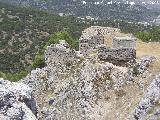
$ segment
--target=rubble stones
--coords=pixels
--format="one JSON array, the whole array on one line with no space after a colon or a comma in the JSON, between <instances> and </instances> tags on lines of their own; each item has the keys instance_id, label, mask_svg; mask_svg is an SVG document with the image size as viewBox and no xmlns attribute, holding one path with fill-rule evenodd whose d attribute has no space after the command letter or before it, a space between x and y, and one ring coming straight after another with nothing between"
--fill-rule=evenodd
<instances>
[{"instance_id":1,"label":"rubble stones","mask_svg":"<svg viewBox=\"0 0 160 120\"><path fill-rule=\"evenodd\" d=\"M141 58L137 64L137 67L136 65L138 72L141 74L145 72L143 71L146 71L150 64L154 61L155 61L156 58L152 56L145 56Z\"/></svg>"},{"instance_id":2,"label":"rubble stones","mask_svg":"<svg viewBox=\"0 0 160 120\"><path fill-rule=\"evenodd\" d=\"M59 52L61 52L61 49L59 49L55 46L50 46L46 52L46 57L48 60L47 66L44 68L35 70L23 80L22 81L30 86L34 91L35 98L37 99L39 107L38 110L40 118L44 120L53 119L61 120L70 119L82 119L90 120L93 113L95 104L99 101L100 98L104 99L103 93L108 90L121 89L126 83L128 81L132 78L128 72L128 69L126 68L115 66L110 63L101 63L99 60L97 55L91 56L86 59L81 60L80 54L78 58L72 55L67 55L65 56L66 52L71 51L68 48L64 49L62 56L64 55L65 59L61 59ZM68 66L64 65L67 63L65 61L70 59L77 62ZM56 47L57 51L50 51ZM53 58L52 54L59 57ZM41 105L42 102L44 102L45 106ZM62 60L54 60L56 59L60 59Z\"/></svg>"},{"instance_id":3,"label":"rubble stones","mask_svg":"<svg viewBox=\"0 0 160 120\"><path fill-rule=\"evenodd\" d=\"M98 54L97 53L90 55L86 58L78 52L72 52L75 54L70 54L72 50L71 51L68 47L64 47L64 44L60 44L54 45L49 46L45 53L45 55L47 66L41 69L34 70L25 78L21 81L27 84L33 89L35 98L37 100L38 108L38 118L44 120L48 120L52 119L59 120L68 120L72 119L79 120L92 120L94 115L98 117L96 118L100 118L104 115L102 114L103 108L96 109L96 106L99 106L99 101L105 99L104 93L105 95L109 91L122 91L121 89L127 84L134 79L132 74L129 68L125 67L116 66L111 63L99 60ZM71 64L67 66L68 61L69 60ZM125 60L124 57L122 56L122 60ZM101 112L101 115L97 114ZM106 50L106 47L103 48ZM96 111L96 114L93 113ZM129 58L132 59L133 57ZM125 93L122 94L125 95Z\"/></svg>"}]
</instances>

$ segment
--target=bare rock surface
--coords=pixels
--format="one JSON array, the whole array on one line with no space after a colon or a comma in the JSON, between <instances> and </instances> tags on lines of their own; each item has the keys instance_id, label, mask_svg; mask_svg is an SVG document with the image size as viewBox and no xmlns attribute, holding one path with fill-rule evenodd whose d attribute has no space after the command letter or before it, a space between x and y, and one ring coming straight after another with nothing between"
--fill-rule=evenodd
<instances>
[{"instance_id":1,"label":"bare rock surface","mask_svg":"<svg viewBox=\"0 0 160 120\"><path fill-rule=\"evenodd\" d=\"M160 111L159 113L160 108L158 106L160 105L159 101L160 103L160 75L155 78L147 90L146 94L145 95L142 99L139 104L135 109L131 115L129 119L132 120L158 120L160 117Z\"/></svg>"},{"instance_id":2,"label":"bare rock surface","mask_svg":"<svg viewBox=\"0 0 160 120\"><path fill-rule=\"evenodd\" d=\"M22 83L13 83L6 80L0 80L0 119L3 120L37 120L36 117L37 113L36 109L36 102L34 98L33 97L32 93L32 89L28 86Z\"/></svg>"}]
</instances>

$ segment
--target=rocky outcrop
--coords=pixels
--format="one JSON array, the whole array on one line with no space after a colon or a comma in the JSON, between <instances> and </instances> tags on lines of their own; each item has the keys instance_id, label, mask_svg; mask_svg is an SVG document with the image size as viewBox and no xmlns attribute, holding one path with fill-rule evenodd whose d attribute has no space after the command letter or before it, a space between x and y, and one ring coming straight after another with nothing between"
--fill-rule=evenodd
<instances>
[{"instance_id":1,"label":"rocky outcrop","mask_svg":"<svg viewBox=\"0 0 160 120\"><path fill-rule=\"evenodd\" d=\"M109 119L117 119L122 116L123 118L127 117L122 115L125 113L119 113L117 112L118 116L117 116L112 113L111 117L109 116L111 111L116 111L123 108L117 108L117 106L121 106L118 102L122 103L126 96L130 96L130 94L134 94L130 91L127 91L127 89L132 90L131 86L136 82L132 67L123 67L117 66L111 63L100 60L97 51L93 54L88 55L88 57L85 57L77 52L68 48L65 42L61 42L57 45L52 45L48 47L45 53L46 61L47 66L41 69L37 68L38 69L32 71L27 77L22 80L22 82L29 85L33 90L33 95L37 101L38 107L38 119L43 120L53 120L51 119L60 120L69 120L73 119L78 120L89 120L98 119L102 120ZM153 61L147 57L142 59L139 63L141 67L139 69L146 67ZM129 106L130 102L126 103ZM138 85L136 89L139 90ZM147 69L143 69L144 71ZM130 97L127 99L131 99Z\"/></svg>"},{"instance_id":2,"label":"rocky outcrop","mask_svg":"<svg viewBox=\"0 0 160 120\"><path fill-rule=\"evenodd\" d=\"M37 107L35 99L33 97L32 92L33 92L31 88L26 85L22 83L13 83L6 80L0 80L0 119L3 120L37 120L36 115L37 117Z\"/></svg>"},{"instance_id":3,"label":"rocky outcrop","mask_svg":"<svg viewBox=\"0 0 160 120\"><path fill-rule=\"evenodd\" d=\"M99 61L97 54L88 56L87 58L81 57L77 54L69 54L71 50L68 48L63 46L63 53L61 47L62 49L62 44L60 45L49 46L45 54L46 56L47 67L41 69L37 69L33 71L24 79L22 81L30 86L34 91L34 95L37 101L39 106L38 111L40 119L47 120L51 119L64 120L76 119L76 120L80 119L84 120L92 120L94 115L95 108L97 105L100 99L106 99L104 95L109 90L119 90L129 81L133 80L132 76L129 72L128 68L115 66L112 64ZM101 116L96 111L97 118ZM71 61L69 65L67 61ZM99 109L102 113L103 109Z\"/></svg>"},{"instance_id":4,"label":"rocky outcrop","mask_svg":"<svg viewBox=\"0 0 160 120\"><path fill-rule=\"evenodd\" d=\"M148 116L147 112L153 109L154 110L149 118L154 120L159 117L159 110L160 90L159 83L160 77L158 77L153 81L145 95L141 101L140 100L142 97L144 91L140 88L138 84L142 78L140 76L148 69L149 65L153 62L154 58L152 57L145 57L133 64L129 67L120 66L112 64L113 61L119 62L133 60L135 55L135 51L133 49L133 56L125 51L125 49L115 50L114 52L102 47L102 51L95 51L85 57L77 51L71 50L66 42L62 40L59 44L48 46L45 55L46 65L43 69L38 68L34 70L18 83L13 83L8 81L2 80L0 82L0 118L5 120L9 119L24 120L76 120L124 120L125 118L133 120L144 120ZM105 54L99 54L107 51L107 55L111 56L112 60ZM135 76L134 71L135 67L139 74ZM102 57L109 60L106 61L99 59ZM139 104L136 108L137 102ZM123 53L127 53L124 56ZM122 60L120 61L115 61L117 60ZM148 78L146 76L144 79Z\"/></svg>"},{"instance_id":5,"label":"rocky outcrop","mask_svg":"<svg viewBox=\"0 0 160 120\"><path fill-rule=\"evenodd\" d=\"M139 104L135 109L128 119L129 120L158 120L160 117L160 107L159 109L160 101L160 75L156 77L151 84L148 89L145 95L142 99Z\"/></svg>"},{"instance_id":6,"label":"rocky outcrop","mask_svg":"<svg viewBox=\"0 0 160 120\"><path fill-rule=\"evenodd\" d=\"M34 85L34 87L32 87L35 91L36 98L39 102L38 101L40 107L39 109L39 113L43 113L41 115L41 119L45 120L54 119L52 118L59 120L68 120L73 119L92 120L93 118L93 112L94 114L96 104L98 104L100 98L104 100L105 98L104 94L108 90L118 90L122 88L126 83L132 79L129 74L128 75L127 69L117 67L109 63L101 64L97 62L95 63L89 60L84 60L77 68L77 66L73 68L72 67L70 71L65 71L62 73L55 72L55 69L50 69L48 68L50 72L48 72L49 75L47 79L45 77L41 79L41 75L45 72L43 70L37 69L34 74L29 75L24 81L29 83L30 86ZM41 106L41 102L45 103L45 105ZM70 76L65 76L64 74L68 74ZM59 76L57 81L56 76ZM33 83L31 83L31 78ZM102 110L100 109L99 113ZM42 98L44 99L40 99L40 97ZM97 114L97 116L101 116L99 115ZM54 70L54 75L53 73Z\"/></svg>"}]
</instances>

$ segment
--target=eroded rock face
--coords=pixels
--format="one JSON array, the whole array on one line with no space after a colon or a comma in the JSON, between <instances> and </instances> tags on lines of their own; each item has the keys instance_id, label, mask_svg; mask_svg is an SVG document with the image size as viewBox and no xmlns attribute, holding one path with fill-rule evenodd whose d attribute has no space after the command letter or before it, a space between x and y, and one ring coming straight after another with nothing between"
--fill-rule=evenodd
<instances>
[{"instance_id":1,"label":"eroded rock face","mask_svg":"<svg viewBox=\"0 0 160 120\"><path fill-rule=\"evenodd\" d=\"M88 55L88 57L85 57L81 54L70 49L64 44L52 45L47 49L45 53L46 57L46 62L47 66L41 69L37 68L38 69L32 71L28 76L21 81L22 82L28 85L32 88L34 97L37 101L38 107L38 119L43 120L72 120L70 119L79 120L90 120L97 119L101 120L124 119L129 113L122 115L125 113L122 103L123 102L128 99L134 99L134 94L131 89L134 89L140 91L140 88L136 88L135 80L132 67L122 67L111 64L113 63L105 62L100 60L97 51L93 54ZM143 66L145 66L145 68L141 74L146 70L148 66L153 60L147 57L145 57L136 64L134 65L140 65L139 70L142 70ZM125 102L126 106L130 106L130 101ZM158 112L158 111L154 112L157 116ZM134 84L135 88L130 86ZM118 113L114 114L115 110ZM122 106L119 108L116 106ZM152 116L152 118L156 117L156 116ZM120 113L123 111L124 113Z\"/></svg>"},{"instance_id":2,"label":"eroded rock face","mask_svg":"<svg viewBox=\"0 0 160 120\"><path fill-rule=\"evenodd\" d=\"M13 83L6 80L0 80L0 119L3 120L36 120L37 110L37 105L35 99L33 97L32 93L32 89L28 86L22 83Z\"/></svg>"},{"instance_id":3,"label":"eroded rock face","mask_svg":"<svg viewBox=\"0 0 160 120\"><path fill-rule=\"evenodd\" d=\"M67 81L63 80L61 87L57 89L54 91L56 95L51 97L49 101L50 107L51 108L46 110L48 111L44 111L44 119L49 119L53 118L65 120L66 119L74 119L78 120L79 119L84 120L84 119L88 120L92 120L94 111L98 112L103 113L101 108L98 110L95 109L96 104L98 104L99 100L100 99L104 100L105 98L104 93L108 90L120 89L122 86L126 84L127 79L131 79L123 76L128 73L126 73L121 71L117 68L111 64L100 64L96 63L94 64L89 61L84 61L80 67L80 69L75 69L74 73L70 75L72 76L66 79L68 79ZM116 72L113 75L113 71L118 71ZM97 112L97 117L100 116Z\"/></svg>"},{"instance_id":4,"label":"eroded rock face","mask_svg":"<svg viewBox=\"0 0 160 120\"><path fill-rule=\"evenodd\" d=\"M131 120L158 120L160 117L160 108L158 107L160 104L160 75L156 77L151 84L148 89L145 95L142 99L139 104L135 109L131 115L130 115L128 119Z\"/></svg>"}]
</instances>

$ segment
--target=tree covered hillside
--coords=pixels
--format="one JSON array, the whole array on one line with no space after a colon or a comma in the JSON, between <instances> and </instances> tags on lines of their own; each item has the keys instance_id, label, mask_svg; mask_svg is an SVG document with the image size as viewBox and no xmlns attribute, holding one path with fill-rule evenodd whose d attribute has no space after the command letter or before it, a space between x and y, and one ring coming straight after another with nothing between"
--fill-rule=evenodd
<instances>
[{"instance_id":1,"label":"tree covered hillside","mask_svg":"<svg viewBox=\"0 0 160 120\"><path fill-rule=\"evenodd\" d=\"M87 16L91 16L95 18L104 19L113 19L111 20L118 19L130 21L151 21L159 15L160 13L152 7L154 9L150 9L146 6L142 5L141 0L140 1L138 0L4 0L0 0L1 1L6 3L24 6L31 6L35 8L45 9L46 10L58 13L63 13L67 15L72 15L84 17ZM135 4L130 4L130 2L135 2Z\"/></svg>"},{"instance_id":2,"label":"tree covered hillside","mask_svg":"<svg viewBox=\"0 0 160 120\"><path fill-rule=\"evenodd\" d=\"M50 35L51 34L55 32L62 31L66 31L70 34L75 38L77 38L80 36L81 32L87 25L83 23L82 23L73 17L59 17L61 16L51 14L43 11L39 11L34 9L28 8L21 8L13 6L9 6L4 4L0 4L0 64L0 71L7 72L17 72L23 69L30 64L31 64L33 58L39 49L41 49L47 41Z\"/></svg>"}]
</instances>

